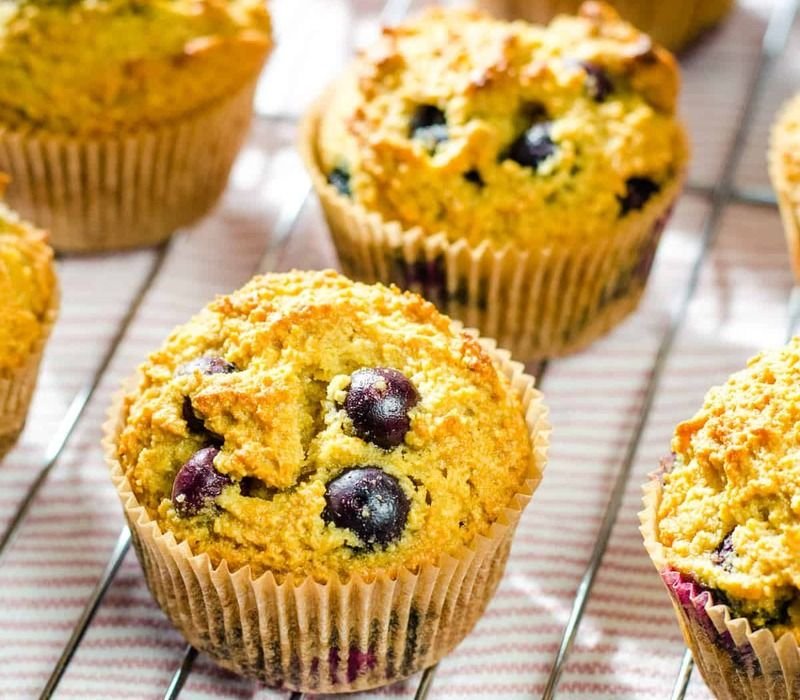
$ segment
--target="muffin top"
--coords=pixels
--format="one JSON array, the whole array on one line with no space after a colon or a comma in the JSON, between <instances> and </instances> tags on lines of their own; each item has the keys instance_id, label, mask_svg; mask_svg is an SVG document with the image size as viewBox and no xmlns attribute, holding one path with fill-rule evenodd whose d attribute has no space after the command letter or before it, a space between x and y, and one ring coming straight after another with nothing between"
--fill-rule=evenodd
<instances>
[{"instance_id":1,"label":"muffin top","mask_svg":"<svg viewBox=\"0 0 800 700\"><path fill-rule=\"evenodd\" d=\"M12 129L37 129L71 135L107 135L165 123L192 113L239 89L243 84L258 73L270 46L270 20L263 0L0 0L0 124Z\"/></svg>"},{"instance_id":2,"label":"muffin top","mask_svg":"<svg viewBox=\"0 0 800 700\"><path fill-rule=\"evenodd\" d=\"M663 477L662 497L657 516L658 537L669 567L692 576L702 585L714 591L716 600L730 605L736 615L747 616L755 626L800 629L800 562L797 555L800 544L800 336L782 349L762 354L751 360L748 367L708 393L702 408L691 420L678 425L673 441L674 463Z\"/></svg>"},{"instance_id":3,"label":"muffin top","mask_svg":"<svg viewBox=\"0 0 800 700\"><path fill-rule=\"evenodd\" d=\"M163 529L188 542L195 553L206 552L215 564L225 561L232 570L250 564L252 573L311 575L320 580L432 563L444 552L454 553L493 523L529 479L539 477L519 398L481 345L418 296L391 288L358 284L330 271L260 276L232 295L219 298L174 333L141 368L139 385L125 398L125 422L117 442L118 458L140 503Z\"/></svg>"},{"instance_id":4,"label":"muffin top","mask_svg":"<svg viewBox=\"0 0 800 700\"><path fill-rule=\"evenodd\" d=\"M360 56L324 105L317 134L317 159L330 184L368 210L408 227L419 226L427 235L442 232L451 240L537 243L590 240L616 233L622 220L664 211L655 200L674 197L687 155L684 130L675 115L679 76L674 58L600 2L583 4L580 17L560 16L547 27L498 21L476 11L431 10L405 25L385 30L377 45Z\"/></svg>"},{"instance_id":5,"label":"muffin top","mask_svg":"<svg viewBox=\"0 0 800 700\"><path fill-rule=\"evenodd\" d=\"M47 329L48 316L56 290L56 280L53 262L53 253L47 242L46 234L21 221L17 215L0 203L0 376L6 371L20 367L35 349ZM0 180L0 195L3 184Z\"/></svg>"},{"instance_id":6,"label":"muffin top","mask_svg":"<svg viewBox=\"0 0 800 700\"><path fill-rule=\"evenodd\" d=\"M788 102L780 114L773 129L770 155L773 175L777 176L782 193L790 197L792 205L796 208L800 208L800 93Z\"/></svg>"}]
</instances>

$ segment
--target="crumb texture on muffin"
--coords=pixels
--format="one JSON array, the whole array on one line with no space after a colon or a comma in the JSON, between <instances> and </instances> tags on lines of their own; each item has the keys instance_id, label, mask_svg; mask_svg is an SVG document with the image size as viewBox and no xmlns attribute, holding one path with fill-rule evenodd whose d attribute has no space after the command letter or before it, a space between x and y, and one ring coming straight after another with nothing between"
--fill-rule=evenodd
<instances>
[{"instance_id":1,"label":"crumb texture on muffin","mask_svg":"<svg viewBox=\"0 0 800 700\"><path fill-rule=\"evenodd\" d=\"M736 615L747 616L756 627L768 626L780 633L788 628L796 634L800 627L800 561L796 555L800 546L800 336L782 349L761 354L750 361L748 367L708 393L702 408L695 416L677 427L673 441L675 460L663 476L663 487L657 515L658 539L669 567L691 577L714 593L715 600L728 604Z\"/></svg>"},{"instance_id":2,"label":"crumb texture on muffin","mask_svg":"<svg viewBox=\"0 0 800 700\"><path fill-rule=\"evenodd\" d=\"M312 575L321 580L403 566L412 568L458 550L495 522L527 479L537 476L529 435L518 398L477 341L459 331L429 303L410 293L352 282L333 272L260 276L232 295L221 297L173 334L142 366L140 384L126 399L126 421L118 440L118 457L140 502L163 529L188 542L195 553L206 552L215 564L225 561L232 570L249 564L253 573Z\"/></svg>"},{"instance_id":3,"label":"crumb texture on muffin","mask_svg":"<svg viewBox=\"0 0 800 700\"><path fill-rule=\"evenodd\" d=\"M35 349L47 327L47 318L56 290L56 283L52 252L45 233L20 220L16 214L0 203L0 372L20 367Z\"/></svg>"},{"instance_id":4,"label":"crumb texture on muffin","mask_svg":"<svg viewBox=\"0 0 800 700\"><path fill-rule=\"evenodd\" d=\"M680 75L673 57L601 3L585 3L579 17L559 16L548 27L496 20L476 11L434 9L403 25L385 30L377 45L361 54L330 96L320 121L317 147L320 164L332 186L382 218L433 233L443 232L452 240L540 243L561 240L576 241L612 235L623 218L635 216L682 175L687 157L685 133L675 114Z\"/></svg>"},{"instance_id":5,"label":"crumb texture on muffin","mask_svg":"<svg viewBox=\"0 0 800 700\"><path fill-rule=\"evenodd\" d=\"M0 125L10 129L40 129L61 134L104 135L157 125L185 116L235 92L258 73L271 44L269 15L263 0L0 0Z\"/></svg>"}]
</instances>

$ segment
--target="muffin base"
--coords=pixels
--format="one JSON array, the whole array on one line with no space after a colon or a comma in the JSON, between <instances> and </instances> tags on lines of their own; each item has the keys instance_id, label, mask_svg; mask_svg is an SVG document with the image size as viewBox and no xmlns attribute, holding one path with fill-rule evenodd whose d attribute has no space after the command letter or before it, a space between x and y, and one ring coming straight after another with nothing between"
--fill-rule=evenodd
<instances>
[{"instance_id":1,"label":"muffin base","mask_svg":"<svg viewBox=\"0 0 800 700\"><path fill-rule=\"evenodd\" d=\"M41 361L47 341L57 318L60 299L57 286L53 292L49 307L46 313L40 338L27 359L20 367L5 371L0 371L0 460L13 447L24 427L29 407L36 385Z\"/></svg>"},{"instance_id":2,"label":"muffin base","mask_svg":"<svg viewBox=\"0 0 800 700\"><path fill-rule=\"evenodd\" d=\"M616 8L622 17L649 35L658 43L673 51L682 49L719 22L729 13L733 5L733 0L671 0L667 2L655 2L651 0L610 0L610 4ZM478 6L496 16L505 19L524 19L533 23L545 24L558 14L576 14L584 0L478 0Z\"/></svg>"},{"instance_id":3,"label":"muffin base","mask_svg":"<svg viewBox=\"0 0 800 700\"><path fill-rule=\"evenodd\" d=\"M639 514L645 546L669 593L685 640L704 679L716 697L722 700L790 700L800 697L800 648L792 633L787 633L777 639L769 629L752 630L749 620L734 617L729 607L715 602L713 592L703 588L689 577L668 568L662 545L658 542L656 517L662 493L661 473L653 474L644 488L644 508Z\"/></svg>"},{"instance_id":4,"label":"muffin base","mask_svg":"<svg viewBox=\"0 0 800 700\"><path fill-rule=\"evenodd\" d=\"M497 249L489 240L474 247L464 239L451 243L444 234L427 235L419 228L405 229L397 222L387 222L375 213L370 213L330 185L321 169L316 146L319 120L326 101L325 96L309 112L302 126L300 147L324 211L344 274L361 281L391 283L424 295L444 313L496 339L516 357L530 361L569 354L583 348L610 330L638 306L652 267L658 243L683 184L682 175L652 199L642 211L632 213L620 221L619 231L604 239L571 246L526 249L509 244Z\"/></svg>"},{"instance_id":5,"label":"muffin base","mask_svg":"<svg viewBox=\"0 0 800 700\"><path fill-rule=\"evenodd\" d=\"M240 91L199 112L169 124L108 138L68 137L46 132L4 129L0 124L0 169L13 177L6 193L7 202L25 218L50 231L51 246L61 252L80 253L154 245L170 237L178 228L189 225L203 216L212 208L225 188L231 167L249 128L254 90L258 81L255 77Z\"/></svg>"},{"instance_id":6,"label":"muffin base","mask_svg":"<svg viewBox=\"0 0 800 700\"><path fill-rule=\"evenodd\" d=\"M186 542L178 543L171 532L164 532L137 500L116 456L116 440L124 422L123 393L114 402L105 430L104 449L142 567L151 592L168 617L194 647L209 654L221 666L279 688L307 692L339 693L370 689L398 681L438 662L467 635L484 611L501 578L518 521L542 476L550 430L542 397L520 363L512 362L508 352L497 349L493 341L480 339L500 370L508 377L523 406L534 452L529 476L490 530L454 556L445 555L415 572L401 567L379 573L369 580L357 577L320 583L310 578L276 578L270 571L254 579L248 567L231 572L225 562L214 568L207 554L194 555Z\"/></svg>"}]
</instances>

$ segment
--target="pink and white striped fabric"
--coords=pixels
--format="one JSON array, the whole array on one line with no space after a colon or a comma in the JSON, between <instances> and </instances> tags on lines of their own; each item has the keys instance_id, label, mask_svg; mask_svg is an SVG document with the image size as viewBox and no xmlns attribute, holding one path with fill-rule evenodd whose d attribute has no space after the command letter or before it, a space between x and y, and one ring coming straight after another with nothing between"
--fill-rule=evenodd
<instances>
[{"instance_id":1,"label":"pink and white striped fabric","mask_svg":"<svg viewBox=\"0 0 800 700\"><path fill-rule=\"evenodd\" d=\"M104 412L117 385L166 334L216 294L241 286L260 266L279 269L335 266L336 260L315 200L310 196L288 237L280 236L308 186L294 147L295 117L341 66L353 47L373 38L383 3L377 0L272 0L279 42L264 78L257 104L274 118L257 120L222 203L205 222L175 237L158 272L85 413L15 539L0 560L0 698L37 698L108 558L123 522L98 445ZM431 698L540 698L581 576L589 559L612 485L638 417L647 381L673 306L684 290L710 203L699 188L684 197L666 233L644 303L633 317L583 354L551 363L543 386L556 428L547 475L520 527L505 578L494 601L472 635L438 669ZM787 301L792 282L778 215L773 208L734 204L727 206L715 245L704 264L699 288L667 365L611 541L559 688L558 698L667 698L684 648L667 596L643 549L637 527L641 482L668 448L672 427L697 409L707 388L737 369L758 349L780 344L785 333ZM0 466L0 533L4 529L44 463L46 447L72 398L91 378L157 256L155 250L62 261L60 267L64 299L62 315L49 346L39 388L22 441ZM58 689L57 698L160 698L184 651L184 642L151 600L135 557L129 554ZM685 56L684 110L694 140L693 184L711 187L720 177L772 1L744 0L725 26ZM774 112L797 84L800 29L795 29L787 51L766 84L736 181L743 187L766 189L765 142ZM183 689L184 698L287 698L220 670L201 655ZM359 698L413 697L418 678ZM709 692L695 675L687 697L709 698Z\"/></svg>"}]
</instances>

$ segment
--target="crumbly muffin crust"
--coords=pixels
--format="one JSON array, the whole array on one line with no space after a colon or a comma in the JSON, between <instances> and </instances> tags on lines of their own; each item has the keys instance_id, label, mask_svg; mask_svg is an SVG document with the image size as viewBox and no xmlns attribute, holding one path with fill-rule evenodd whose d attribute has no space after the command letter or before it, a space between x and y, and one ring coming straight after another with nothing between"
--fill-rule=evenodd
<instances>
[{"instance_id":1,"label":"crumbly muffin crust","mask_svg":"<svg viewBox=\"0 0 800 700\"><path fill-rule=\"evenodd\" d=\"M755 627L768 626L779 634L789 628L800 640L800 565L797 554L800 543L800 357L800 336L781 349L761 354L750 361L748 367L708 393L703 406L694 418L679 425L673 438L674 464L665 472L657 518L658 536L668 567L693 577L698 583L712 591L716 601L728 604L736 615L748 617Z\"/></svg>"},{"instance_id":2,"label":"crumbly muffin crust","mask_svg":"<svg viewBox=\"0 0 800 700\"><path fill-rule=\"evenodd\" d=\"M105 135L161 124L187 115L231 94L256 75L271 44L270 23L264 0L0 0L0 125L13 129L41 129L62 134Z\"/></svg>"},{"instance_id":3,"label":"crumbly muffin crust","mask_svg":"<svg viewBox=\"0 0 800 700\"><path fill-rule=\"evenodd\" d=\"M501 22L475 11L432 10L403 25L385 30L379 43L359 57L347 75L335 86L321 120L317 146L321 166L334 186L368 210L408 227L420 226L427 234L443 232L452 240L465 238L474 245L485 239L530 244L583 240L613 235L622 217L639 215L639 210L657 199L658 192L681 176L687 156L684 130L674 114L680 77L673 57L601 3L585 3L579 17L558 17L547 28L519 22Z\"/></svg>"},{"instance_id":4,"label":"crumbly muffin crust","mask_svg":"<svg viewBox=\"0 0 800 700\"><path fill-rule=\"evenodd\" d=\"M29 357L46 331L47 315L56 292L56 281L52 252L45 233L20 220L16 214L0 203L0 373L20 367ZM0 179L0 195L5 183Z\"/></svg>"},{"instance_id":5,"label":"crumbly muffin crust","mask_svg":"<svg viewBox=\"0 0 800 700\"><path fill-rule=\"evenodd\" d=\"M418 296L381 286L357 284L331 272L260 276L230 296L220 297L187 324L177 329L142 367L139 387L126 398L127 419L118 440L118 457L138 499L163 529L188 542L195 553L206 552L215 564L225 561L232 570L249 564L253 573L312 575L320 580L434 562L442 553L454 552L488 529L535 470L531 444L519 401L480 345ZM399 536L366 542L351 528L340 526L330 514L337 506L325 497L336 479L355 467L373 467L400 488L409 510ZM377 445L355 423L357 412L346 406L355 371L379 367L394 369L409 379L417 394L416 401L407 401L409 425L403 440ZM170 496L179 469L211 441L219 447L213 465L226 482L198 513L186 515ZM212 357L227 370L210 373L185 368L193 360ZM206 434L194 429L185 412L186 396Z\"/></svg>"}]
</instances>

